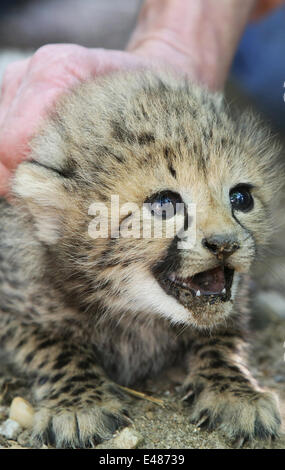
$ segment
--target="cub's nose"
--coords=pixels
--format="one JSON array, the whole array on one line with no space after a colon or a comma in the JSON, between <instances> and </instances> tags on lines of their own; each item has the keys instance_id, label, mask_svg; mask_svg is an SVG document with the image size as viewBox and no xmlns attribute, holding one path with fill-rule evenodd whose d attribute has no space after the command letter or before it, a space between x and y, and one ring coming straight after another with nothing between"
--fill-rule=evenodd
<instances>
[{"instance_id":1,"label":"cub's nose","mask_svg":"<svg viewBox=\"0 0 285 470\"><path fill-rule=\"evenodd\" d=\"M228 257L240 248L239 244L235 237L230 235L214 235L209 237L202 240L202 245L207 249L213 254L217 256L219 259Z\"/></svg>"}]
</instances>

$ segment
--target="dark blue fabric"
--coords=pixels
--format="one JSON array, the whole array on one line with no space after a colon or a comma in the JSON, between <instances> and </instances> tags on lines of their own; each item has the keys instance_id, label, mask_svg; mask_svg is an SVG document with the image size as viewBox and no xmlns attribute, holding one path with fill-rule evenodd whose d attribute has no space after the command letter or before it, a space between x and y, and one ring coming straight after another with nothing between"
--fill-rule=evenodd
<instances>
[{"instance_id":1,"label":"dark blue fabric","mask_svg":"<svg viewBox=\"0 0 285 470\"><path fill-rule=\"evenodd\" d=\"M285 131L285 103L284 98L285 90L284 86L285 80L285 6L282 6L258 22L252 23L248 26L242 39L234 60L231 73L232 76L245 91L249 95L253 98L257 105L273 122L277 126Z\"/></svg>"}]
</instances>

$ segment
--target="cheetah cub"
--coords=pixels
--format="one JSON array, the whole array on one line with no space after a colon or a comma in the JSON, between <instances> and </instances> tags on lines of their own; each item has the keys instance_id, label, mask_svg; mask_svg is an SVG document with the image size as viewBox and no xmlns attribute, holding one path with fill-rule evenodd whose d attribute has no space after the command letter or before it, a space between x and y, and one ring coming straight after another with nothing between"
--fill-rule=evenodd
<instances>
[{"instance_id":1,"label":"cheetah cub","mask_svg":"<svg viewBox=\"0 0 285 470\"><path fill-rule=\"evenodd\" d=\"M161 72L142 71L116 74L80 86L62 99L40 133L32 140L30 161L21 164L14 175L12 204L1 201L0 232L0 298L1 346L8 360L31 380L31 393L36 409L32 438L60 447L92 447L102 440L110 438L116 429L130 423L131 406L117 384L132 386L170 366L183 363L188 370L184 385L185 412L193 422L202 424L209 429L220 429L232 440L265 439L277 436L281 424L276 396L260 388L249 372L246 362L247 297L250 267L268 241L273 228L272 214L281 177L276 161L280 149L260 123L251 114L239 115L233 119L221 96L203 90L184 79ZM168 229L174 220L172 235ZM157 222L162 231L155 232Z\"/></svg>"}]
</instances>

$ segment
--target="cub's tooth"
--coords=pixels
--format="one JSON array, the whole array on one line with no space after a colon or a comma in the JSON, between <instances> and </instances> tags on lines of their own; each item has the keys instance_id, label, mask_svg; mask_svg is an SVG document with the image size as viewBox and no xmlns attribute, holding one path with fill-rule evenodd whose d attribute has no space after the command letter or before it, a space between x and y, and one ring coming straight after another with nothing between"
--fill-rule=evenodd
<instances>
[{"instance_id":1,"label":"cub's tooth","mask_svg":"<svg viewBox=\"0 0 285 470\"><path fill-rule=\"evenodd\" d=\"M224 294L226 293L226 289L224 287L223 290L222 289L221 293Z\"/></svg>"},{"instance_id":2,"label":"cub's tooth","mask_svg":"<svg viewBox=\"0 0 285 470\"><path fill-rule=\"evenodd\" d=\"M200 290L199 289L196 293L196 296L200 296L201 294Z\"/></svg>"},{"instance_id":3,"label":"cub's tooth","mask_svg":"<svg viewBox=\"0 0 285 470\"><path fill-rule=\"evenodd\" d=\"M172 273L169 275L169 279L174 282L175 280L175 275L176 274Z\"/></svg>"}]
</instances>

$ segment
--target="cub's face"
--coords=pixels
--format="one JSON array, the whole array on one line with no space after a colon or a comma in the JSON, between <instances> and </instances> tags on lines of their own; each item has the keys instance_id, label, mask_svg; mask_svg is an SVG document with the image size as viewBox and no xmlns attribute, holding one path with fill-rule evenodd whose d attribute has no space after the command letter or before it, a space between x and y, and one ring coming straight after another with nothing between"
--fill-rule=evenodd
<instances>
[{"instance_id":1,"label":"cub's face","mask_svg":"<svg viewBox=\"0 0 285 470\"><path fill-rule=\"evenodd\" d=\"M141 72L133 75L118 75L81 87L64 100L33 144L32 161L21 165L17 172L14 187L15 193L31 214L37 236L49 249L49 258L57 282L83 306L103 315L159 315L175 323L191 324L199 328L210 328L230 315L240 295L240 281L269 238L272 230L272 212L280 177L274 159L279 150L252 116L246 115L233 120L219 96L208 94L182 80L150 73Z\"/></svg>"}]
</instances>

